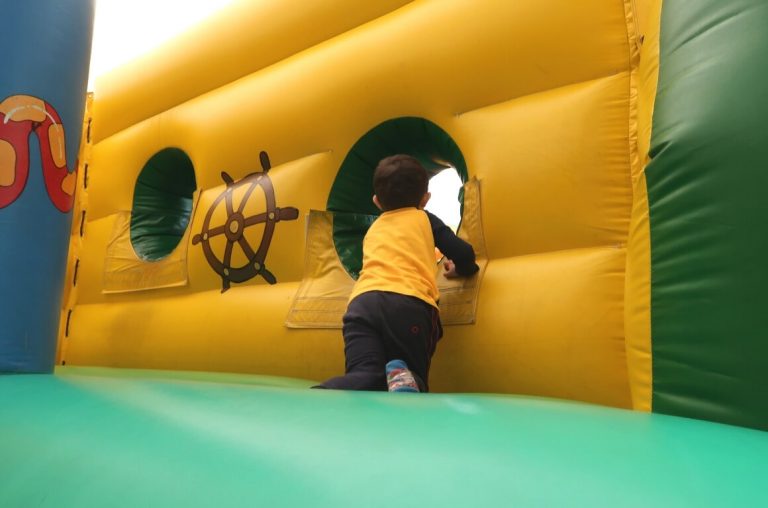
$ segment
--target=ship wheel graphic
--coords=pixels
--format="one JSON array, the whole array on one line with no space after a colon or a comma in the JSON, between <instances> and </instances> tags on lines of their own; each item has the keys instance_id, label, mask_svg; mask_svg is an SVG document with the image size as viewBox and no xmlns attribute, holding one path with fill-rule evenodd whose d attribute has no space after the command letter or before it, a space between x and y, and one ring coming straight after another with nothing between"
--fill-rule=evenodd
<instances>
[{"instance_id":1,"label":"ship wheel graphic","mask_svg":"<svg viewBox=\"0 0 768 508\"><path fill-rule=\"evenodd\" d=\"M225 172L220 173L227 187L214 201L206 214L201 232L193 237L192 244L201 243L205 257L212 269L222 277L222 293L228 290L231 282L242 283L258 275L271 285L277 282L275 276L265 267L265 260L277 221L296 220L299 212L295 207L280 208L276 206L274 187L268 174L271 166L268 154L262 150L259 156L263 172L250 174L236 182ZM246 217L244 211L249 198L257 186L262 187L266 200L266 212ZM246 227L264 223L264 229L259 246L255 251L245 236ZM215 210L224 199L228 218L223 225L211 227L210 221ZM223 234L227 240L222 260L218 259L211 247L210 239ZM244 266L234 267L231 264L233 250L236 245L242 250L248 260ZM233 197L235 190L247 186L246 191L237 209L234 209Z\"/></svg>"}]
</instances>

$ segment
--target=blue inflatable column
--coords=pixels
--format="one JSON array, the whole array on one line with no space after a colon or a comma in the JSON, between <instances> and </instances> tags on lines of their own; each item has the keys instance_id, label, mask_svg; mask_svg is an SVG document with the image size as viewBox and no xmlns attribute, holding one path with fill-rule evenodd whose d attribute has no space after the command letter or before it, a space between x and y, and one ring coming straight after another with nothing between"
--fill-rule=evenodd
<instances>
[{"instance_id":1,"label":"blue inflatable column","mask_svg":"<svg viewBox=\"0 0 768 508\"><path fill-rule=\"evenodd\" d=\"M40 0L28 1L0 0L3 27L0 31L0 175L0 372L52 372L55 360L57 333L76 180L77 159L85 104L94 12L94 0Z\"/></svg>"}]
</instances>

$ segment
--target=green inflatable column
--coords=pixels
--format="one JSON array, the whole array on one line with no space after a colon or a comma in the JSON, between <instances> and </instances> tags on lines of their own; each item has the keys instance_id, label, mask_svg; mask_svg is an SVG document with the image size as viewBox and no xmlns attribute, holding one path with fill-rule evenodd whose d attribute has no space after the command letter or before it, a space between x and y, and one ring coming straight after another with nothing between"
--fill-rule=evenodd
<instances>
[{"instance_id":1,"label":"green inflatable column","mask_svg":"<svg viewBox=\"0 0 768 508\"><path fill-rule=\"evenodd\" d=\"M651 161L646 171L650 205L652 272L653 411L768 429L768 263L765 256L768 251L768 73L768 3L764 0L664 0L662 13L660 71L653 123Z\"/></svg>"}]
</instances>

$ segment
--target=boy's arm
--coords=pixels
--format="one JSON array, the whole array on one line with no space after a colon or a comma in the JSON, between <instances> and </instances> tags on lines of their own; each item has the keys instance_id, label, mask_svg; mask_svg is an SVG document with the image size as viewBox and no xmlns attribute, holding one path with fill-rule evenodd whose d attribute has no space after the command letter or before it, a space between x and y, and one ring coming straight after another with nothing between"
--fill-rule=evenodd
<instances>
[{"instance_id":1,"label":"boy's arm","mask_svg":"<svg viewBox=\"0 0 768 508\"><path fill-rule=\"evenodd\" d=\"M436 247L455 265L455 270L456 274L465 277L470 276L477 272L479 268L475 261L475 254L471 245L455 235L451 229L443 223L441 219L430 213L425 211L428 217L431 226Z\"/></svg>"}]
</instances>

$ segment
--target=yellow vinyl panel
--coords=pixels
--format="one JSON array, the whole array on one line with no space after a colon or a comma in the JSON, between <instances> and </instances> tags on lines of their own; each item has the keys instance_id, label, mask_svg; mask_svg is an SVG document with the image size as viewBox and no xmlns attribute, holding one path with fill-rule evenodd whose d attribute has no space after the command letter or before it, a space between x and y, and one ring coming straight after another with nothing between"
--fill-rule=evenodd
<instances>
[{"instance_id":1,"label":"yellow vinyl panel","mask_svg":"<svg viewBox=\"0 0 768 508\"><path fill-rule=\"evenodd\" d=\"M493 258L559 250L625 243L631 204L631 191L629 186L627 117L629 108L627 94L629 79L627 71L616 75L528 96L464 115L458 120L456 139L460 146L478 147L467 152L468 164L484 182L483 215L489 257Z\"/></svg>"},{"instance_id":2,"label":"yellow vinyl panel","mask_svg":"<svg viewBox=\"0 0 768 508\"><path fill-rule=\"evenodd\" d=\"M332 172L327 170L330 162L330 154L322 153L274 167L268 174L274 188L276 205L281 208L292 207L299 209L299 216L294 220L284 220L276 223L265 261L265 265L277 278L278 283L300 281L302 277L306 220L308 210L324 206L316 190L330 187ZM198 245L189 245L189 261L191 284L190 291L204 291L222 287L222 279L212 271L203 253L202 246ZM205 216L209 209L224 190L224 185L203 191L192 221L192 236L203 234ZM266 211L265 193L261 187L255 186L246 202L243 212L247 218ZM254 251L258 249L264 232L264 225L256 225L245 228L245 238ZM215 208L208 227L222 226L226 221L227 214L222 200ZM227 240L220 236L210 240L217 258L222 259ZM243 250L237 245L233 247L232 260L234 266L242 266L247 263ZM250 185L245 185L234 191L233 206L240 206ZM265 284L261 277L256 277L247 284Z\"/></svg>"},{"instance_id":3,"label":"yellow vinyl panel","mask_svg":"<svg viewBox=\"0 0 768 508\"><path fill-rule=\"evenodd\" d=\"M449 327L436 359L433 384L437 390L506 391L571 398L622 407L629 405L623 325L625 248L632 196L629 162L630 70L626 15L622 2L595 0L576 2L423 0L250 74L248 46L229 56L242 63L243 78L191 99L184 69L156 71L179 91L173 99L154 95L153 89L115 83L113 96L96 97L97 120L105 122L102 133L116 132L94 146L79 292L66 354L70 364L253 372L320 379L343 372L343 345L338 331L289 330L282 325L300 280L304 250L304 217L310 208L324 209L332 182L347 152L364 133L385 120L400 116L421 116L436 123L455 139L464 154L470 175L483 178L483 221L490 263L480 284L476 325ZM102 294L104 258L118 212L130 209L135 181L145 162L160 149L173 146L185 150L194 164L200 199L189 227L187 286L120 294ZM299 219L278 223L265 263L279 281L272 287L258 277L221 293L222 280L208 265L199 245L191 245L209 206L223 190L222 170L237 180L258 169L261 149L270 154L277 205L298 208ZM179 105L130 126L117 119L133 106L143 108L138 118L154 114L160 106ZM137 81L159 76L152 69L133 66ZM180 60L210 55L192 43ZM221 72L215 58L206 56L210 74ZM265 205L255 197L254 210Z\"/></svg>"},{"instance_id":4,"label":"yellow vinyl panel","mask_svg":"<svg viewBox=\"0 0 768 508\"><path fill-rule=\"evenodd\" d=\"M271 91L253 89L244 100L229 103L254 107L266 99L284 106L297 102L306 118L329 118L312 116L313 109L305 110L307 104L327 105L329 112L336 113L351 106L347 102L361 96L365 98L367 106L361 111L370 119L379 111L387 111L386 103L374 108L370 98L384 99L392 95L405 106L418 105L420 110L448 110L459 113L530 93L611 74L626 68L624 45L626 41L624 16L620 4L603 0L563 3L528 0L520 2L433 0L414 3L253 74L278 81ZM184 88L198 78L185 66L155 74L150 63L138 62L103 78L110 83L96 89L96 115L97 141L118 130L109 122L121 121L121 129L131 124L118 119L129 118L135 121L145 118L145 114L133 118L130 112L160 99L154 84L165 83L175 95L185 96ZM168 55L154 54L152 60L199 60L200 72L215 76L223 71L217 63L241 62L243 72L240 77L255 69L247 65L256 52L246 44L232 49L222 48L200 35L196 40L204 42L206 50L191 42ZM275 128L282 120L263 111L255 116L248 111L239 112L234 107L227 111L230 117L244 115L254 128L258 118L269 118L267 124ZM210 28L220 32L209 37L231 39L232 30L214 23ZM315 102L327 87L332 89L331 102ZM324 17L312 20L317 26L329 22ZM446 36L434 36L437 26ZM124 86L125 92L112 91Z\"/></svg>"},{"instance_id":5,"label":"yellow vinyl panel","mask_svg":"<svg viewBox=\"0 0 768 508\"><path fill-rule=\"evenodd\" d=\"M201 151L206 150L202 146L193 144L194 132L199 128L179 116L179 110L171 110L151 119L132 126L105 140L95 144L92 150L92 173L90 194L89 217L94 220L113 213L131 209L135 183L141 171L150 158L158 152L169 147L180 148L189 156L195 168L196 176L200 173L199 162ZM254 155L255 167L258 168L258 152ZM214 172L220 182L219 171Z\"/></svg>"},{"instance_id":6,"label":"yellow vinyl panel","mask_svg":"<svg viewBox=\"0 0 768 508\"><path fill-rule=\"evenodd\" d=\"M638 69L639 81L639 91L637 111L638 119L638 150L640 161L633 176L635 180L639 179L649 161L649 156L653 114L658 83L662 0L648 0L649 6L647 17L647 23L643 36L643 42L640 53L640 64Z\"/></svg>"},{"instance_id":7,"label":"yellow vinyl panel","mask_svg":"<svg viewBox=\"0 0 768 508\"><path fill-rule=\"evenodd\" d=\"M343 347L339 330L317 330L304 334L292 333L282 325L298 283L288 284L248 286L222 294L218 291L178 294L158 300L148 298L127 300L119 305L108 303L78 306L71 323L67 363L71 365L97 365L115 367L138 367L155 369L245 372L315 379L323 379L343 372Z\"/></svg>"},{"instance_id":8,"label":"yellow vinyl panel","mask_svg":"<svg viewBox=\"0 0 768 508\"><path fill-rule=\"evenodd\" d=\"M276 203L280 207L297 207L300 211L297 220L277 222L266 260L266 266L277 278L279 282L296 281L301 280L306 211L324 206L325 196L317 194L317 188L328 188L333 174L329 169L329 154L319 154L275 167L268 173L274 187ZM203 192L194 209L186 245L178 246L187 250L189 284L186 288L157 290L126 295L103 295L104 257L107 253L109 242L114 236L116 214L90 220L87 224L88 229L83 241L87 255L83 261L80 282L79 302L87 304L103 302L120 302L139 299L161 299L179 292L221 290L222 280L209 266L200 245L191 245L193 236L202 232L205 216L212 203L225 189L224 183ZM264 193L259 187L252 192L244 212L249 216L264 212ZM254 246L259 246L263 227L253 226L246 231L246 240ZM211 221L211 226L220 226L226 221L223 206L219 205ZM245 190L239 190L235 196L235 204L240 205ZM264 284L260 278L254 278L247 284ZM238 261L241 250L235 248L233 261ZM223 256L221 249L216 248L220 260ZM262 170L257 163L253 169ZM149 268L153 263L145 263Z\"/></svg>"},{"instance_id":9,"label":"yellow vinyl panel","mask_svg":"<svg viewBox=\"0 0 768 508\"><path fill-rule=\"evenodd\" d=\"M78 288L81 284L80 259L82 244L80 232L80 227L84 222L83 211L87 209L88 203L88 173L91 162L91 146L90 132L91 114L93 99L92 93L88 93L86 98L85 111L81 136L76 179L76 192L72 210L72 222L68 250L64 289L62 297L59 327L57 334L57 349L55 363L60 364L66 356L65 346L68 333L68 323L78 299Z\"/></svg>"},{"instance_id":10,"label":"yellow vinyl panel","mask_svg":"<svg viewBox=\"0 0 768 508\"><path fill-rule=\"evenodd\" d=\"M276 164L330 150L339 163L353 143L372 126L392 117L406 115L426 116L449 129L453 114L594 77L612 75L627 69L625 28L619 7L607 9L604 1L590 0L589 5L568 4L556 10L545 9L534 2L500 4L450 2L413 4L393 15L369 24L366 31L350 32L325 44L139 124L94 146L94 186L106 178L110 182L96 193L88 216L94 218L129 208L136 176L147 159L163 148L174 145L187 151L197 169L197 186L204 189L221 184L219 172L225 168L235 179L253 171L259 149L266 149ZM456 27L449 38L423 38L419 32L437 22ZM118 116L118 112L101 103L103 113ZM471 154L474 148L460 142L461 148ZM475 41L470 46L455 41ZM514 42L527 37L526 45ZM576 139L563 148L569 150Z\"/></svg>"},{"instance_id":11,"label":"yellow vinyl panel","mask_svg":"<svg viewBox=\"0 0 768 508\"><path fill-rule=\"evenodd\" d=\"M488 265L478 306L477 325L447 327L433 364L432 382L434 391L479 391L512 392L565 398L621 407L629 407L622 325L623 249L597 248L497 260ZM284 328L282 318L287 314L297 283L272 285L247 286L221 294L215 291L173 295L159 300L147 298L115 304L80 305L72 320L68 364L260 373L320 380L343 372L343 344L339 330L301 330Z\"/></svg>"},{"instance_id":12,"label":"yellow vinyl panel","mask_svg":"<svg viewBox=\"0 0 768 508\"><path fill-rule=\"evenodd\" d=\"M650 233L648 201L645 174L643 173L635 186L636 199L633 209L628 252L625 297L625 326L628 372L632 395L633 408L637 410L651 411L652 389L653 382L651 328Z\"/></svg>"},{"instance_id":13,"label":"yellow vinyl panel","mask_svg":"<svg viewBox=\"0 0 768 508\"><path fill-rule=\"evenodd\" d=\"M626 290L625 295L625 321L628 367L634 409L648 411L652 410L652 389L653 383L651 321L651 251L648 196L644 170L649 161L649 154L653 114L658 78L660 31L662 0L651 0L646 2L648 6L643 29L643 42L640 53L640 63L638 71L638 104L637 108L638 136L637 146L638 160L633 169L633 184L634 200L628 249Z\"/></svg>"},{"instance_id":14,"label":"yellow vinyl panel","mask_svg":"<svg viewBox=\"0 0 768 508\"><path fill-rule=\"evenodd\" d=\"M567 251L490 261L483 279L475 325L451 327L439 345L433 364L432 386L438 391L496 391L539 395L579 400L620 407L630 407L624 348L622 304L625 249L604 247Z\"/></svg>"},{"instance_id":15,"label":"yellow vinyl panel","mask_svg":"<svg viewBox=\"0 0 768 508\"><path fill-rule=\"evenodd\" d=\"M289 4L280 0L241 0L160 48L97 79L95 89L97 100L94 135L97 142L127 127L175 106L187 100L242 77L407 4L413 0L379 0L368 2L353 0L326 0Z\"/></svg>"}]
</instances>

